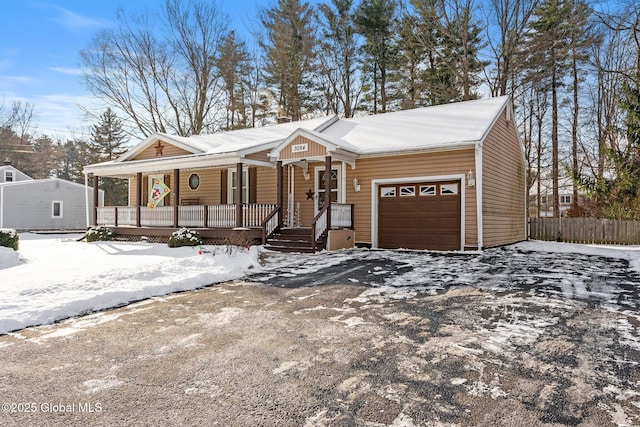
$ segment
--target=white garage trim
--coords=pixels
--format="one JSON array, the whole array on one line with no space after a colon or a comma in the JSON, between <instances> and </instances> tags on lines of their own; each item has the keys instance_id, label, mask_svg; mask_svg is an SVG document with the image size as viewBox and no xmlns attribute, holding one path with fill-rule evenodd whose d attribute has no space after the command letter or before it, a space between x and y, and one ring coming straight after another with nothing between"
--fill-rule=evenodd
<instances>
[{"instance_id":1,"label":"white garage trim","mask_svg":"<svg viewBox=\"0 0 640 427\"><path fill-rule=\"evenodd\" d=\"M483 190L483 177L482 170L483 172L482 157L482 144L477 144L475 148L475 153L476 197L477 201L476 205L477 215L477 249L482 250L484 244L483 241L483 214L482 210L483 202L482 194Z\"/></svg>"},{"instance_id":2,"label":"white garage trim","mask_svg":"<svg viewBox=\"0 0 640 427\"><path fill-rule=\"evenodd\" d=\"M371 215L371 224L372 248L378 248L378 200L379 188L381 185L436 181L460 181L461 212L460 233L460 250L464 250L465 236L465 210L466 198L465 193L466 183L464 174L457 174L453 175L427 176L404 177L389 179L375 179L371 180L371 204L372 208Z\"/></svg>"}]
</instances>

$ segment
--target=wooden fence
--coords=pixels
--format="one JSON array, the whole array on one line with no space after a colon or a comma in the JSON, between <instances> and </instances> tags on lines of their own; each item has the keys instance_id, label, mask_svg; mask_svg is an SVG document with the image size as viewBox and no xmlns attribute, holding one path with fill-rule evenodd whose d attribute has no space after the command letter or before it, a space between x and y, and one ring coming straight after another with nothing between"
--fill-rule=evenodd
<instances>
[{"instance_id":1,"label":"wooden fence","mask_svg":"<svg viewBox=\"0 0 640 427\"><path fill-rule=\"evenodd\" d=\"M640 221L611 220L591 218L531 218L529 224L529 237L536 240L557 241L574 243L635 245L640 244Z\"/></svg>"}]
</instances>

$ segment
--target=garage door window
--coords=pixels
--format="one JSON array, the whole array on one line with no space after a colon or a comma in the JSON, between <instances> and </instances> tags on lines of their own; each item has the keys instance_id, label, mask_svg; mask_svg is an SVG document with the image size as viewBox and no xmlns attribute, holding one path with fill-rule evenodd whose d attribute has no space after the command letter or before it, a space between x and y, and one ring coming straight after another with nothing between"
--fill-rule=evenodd
<instances>
[{"instance_id":1,"label":"garage door window","mask_svg":"<svg viewBox=\"0 0 640 427\"><path fill-rule=\"evenodd\" d=\"M400 187L400 196L403 197L410 197L415 196L415 186L402 186L404 187Z\"/></svg>"},{"instance_id":2,"label":"garage door window","mask_svg":"<svg viewBox=\"0 0 640 427\"><path fill-rule=\"evenodd\" d=\"M440 187L440 194L443 195L457 195L458 193L458 185L454 183L455 184L442 184Z\"/></svg>"},{"instance_id":3,"label":"garage door window","mask_svg":"<svg viewBox=\"0 0 640 427\"><path fill-rule=\"evenodd\" d=\"M382 187L381 190L381 197L395 197L396 195L396 187Z\"/></svg>"},{"instance_id":4,"label":"garage door window","mask_svg":"<svg viewBox=\"0 0 640 427\"><path fill-rule=\"evenodd\" d=\"M436 189L435 185L423 185L421 186L420 187L420 196L435 196L436 194Z\"/></svg>"}]
</instances>

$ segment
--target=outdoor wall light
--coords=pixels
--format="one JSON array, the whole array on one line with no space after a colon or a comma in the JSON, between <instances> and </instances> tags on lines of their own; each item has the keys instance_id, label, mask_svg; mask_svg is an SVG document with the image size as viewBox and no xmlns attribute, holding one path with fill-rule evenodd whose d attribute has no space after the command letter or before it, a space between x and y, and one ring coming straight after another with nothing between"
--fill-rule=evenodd
<instances>
[{"instance_id":1,"label":"outdoor wall light","mask_svg":"<svg viewBox=\"0 0 640 427\"><path fill-rule=\"evenodd\" d=\"M304 159L300 162L302 163L303 175L303 176L305 180L309 180L310 179L310 175L308 169L308 163L306 159Z\"/></svg>"},{"instance_id":2,"label":"outdoor wall light","mask_svg":"<svg viewBox=\"0 0 640 427\"><path fill-rule=\"evenodd\" d=\"M359 182L357 178L357 177L353 179L353 185L355 192L359 192L360 191L360 187Z\"/></svg>"},{"instance_id":3,"label":"outdoor wall light","mask_svg":"<svg viewBox=\"0 0 640 427\"><path fill-rule=\"evenodd\" d=\"M470 171L467 174L467 176L468 186L472 187L475 186L475 178L474 174L472 170L468 170Z\"/></svg>"}]
</instances>

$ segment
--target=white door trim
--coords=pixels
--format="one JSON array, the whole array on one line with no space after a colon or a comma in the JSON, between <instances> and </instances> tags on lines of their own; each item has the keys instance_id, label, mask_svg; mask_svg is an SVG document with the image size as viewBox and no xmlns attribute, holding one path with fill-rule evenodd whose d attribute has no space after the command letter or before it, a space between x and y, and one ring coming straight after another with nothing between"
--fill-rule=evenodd
<instances>
[{"instance_id":1,"label":"white door trim","mask_svg":"<svg viewBox=\"0 0 640 427\"><path fill-rule=\"evenodd\" d=\"M345 165L344 161L341 165L332 165L331 170L337 170L337 203L345 203L346 185L345 176L346 178ZM318 208L317 204L318 196L318 191L320 188L320 183L318 179L318 172L325 171L325 166L315 166L314 169L314 215L318 214Z\"/></svg>"},{"instance_id":2,"label":"white door trim","mask_svg":"<svg viewBox=\"0 0 640 427\"><path fill-rule=\"evenodd\" d=\"M461 211L460 250L464 250L465 236L465 219L466 183L464 174L454 174L452 175L422 176L393 178L391 179L373 179L371 182L371 236L372 241L371 243L373 248L378 248L378 199L379 189L380 185L420 182L460 181Z\"/></svg>"}]
</instances>

